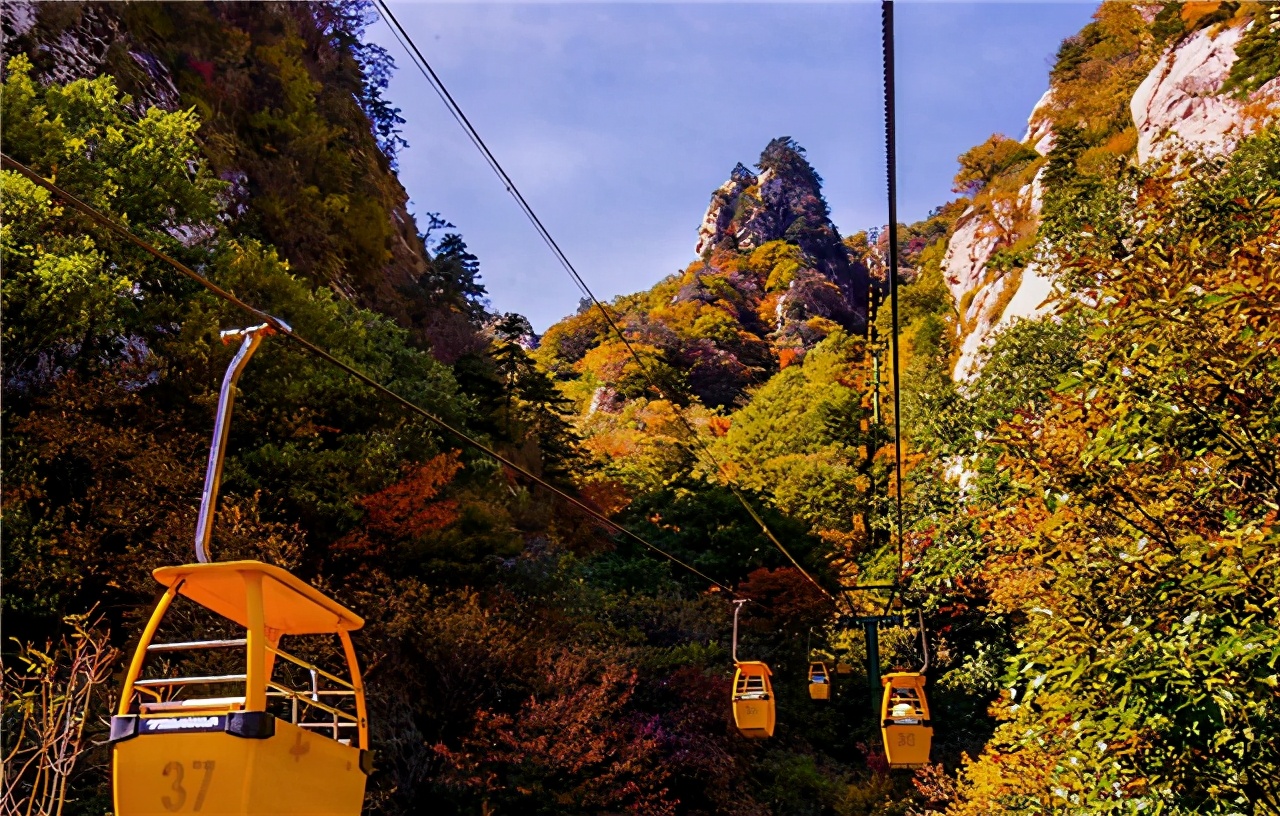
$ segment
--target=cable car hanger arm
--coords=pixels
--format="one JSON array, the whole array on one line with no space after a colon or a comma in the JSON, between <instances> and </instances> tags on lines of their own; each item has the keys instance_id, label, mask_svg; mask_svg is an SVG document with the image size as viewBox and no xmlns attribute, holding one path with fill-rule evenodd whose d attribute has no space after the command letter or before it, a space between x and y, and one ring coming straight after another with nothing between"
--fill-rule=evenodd
<instances>
[{"instance_id":1,"label":"cable car hanger arm","mask_svg":"<svg viewBox=\"0 0 1280 816\"><path fill-rule=\"evenodd\" d=\"M220 391L215 428L206 473L195 537L195 549L198 563L210 562L209 548L221 479L237 381L258 346L265 337L277 333L270 323L264 323L250 328L222 331L220 337L224 345L234 339L243 338L241 345L226 371ZM287 328L285 321L276 321Z\"/></svg>"}]
</instances>

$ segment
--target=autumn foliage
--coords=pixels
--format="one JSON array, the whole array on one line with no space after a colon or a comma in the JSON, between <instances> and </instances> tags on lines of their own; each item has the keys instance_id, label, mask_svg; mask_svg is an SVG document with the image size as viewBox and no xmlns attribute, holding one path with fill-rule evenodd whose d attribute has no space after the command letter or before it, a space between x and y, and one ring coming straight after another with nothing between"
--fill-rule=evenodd
<instances>
[{"instance_id":1,"label":"autumn foliage","mask_svg":"<svg viewBox=\"0 0 1280 816\"><path fill-rule=\"evenodd\" d=\"M384 489L361 499L360 504L366 512L366 526L373 531L400 538L417 536L429 531L443 529L458 520L458 505L457 500L438 498L443 488L451 481L461 468L458 451L439 455L419 465L407 465L400 480Z\"/></svg>"},{"instance_id":2,"label":"autumn foliage","mask_svg":"<svg viewBox=\"0 0 1280 816\"><path fill-rule=\"evenodd\" d=\"M215 559L254 558L285 567L357 611L377 772L369 779L368 813L899 816L1279 814L1280 492L1280 135L1273 124L1241 139L1230 154L1139 167L1127 100L1165 46L1201 28L1245 23L1231 86L1244 94L1275 78L1274 33L1258 3L1108 4L1058 52L1052 74L1052 151L996 136L962 154L956 184L970 194L901 229L899 371L889 368L890 310L868 308L887 293L886 231L872 228L842 240L802 146L780 136L713 194L711 219L689 264L646 291L583 307L538 337L522 315L489 311L477 257L437 212L415 226L393 175L397 115L384 98L386 53L360 39L367 2L323 4L36 4L36 26L5 41L4 150L450 424L609 518L611 524L389 403L281 337L267 340L241 378L212 545ZM188 560L217 387L233 352L217 336L245 318L7 170L2 173L4 623L6 630L3 742L6 809L97 816L111 808L107 725L114 681L156 595L151 569ZM995 335L970 383L952 377L969 320L943 274L950 236L969 208L991 212L1015 201L985 274L1009 288L1033 261L1056 285L1046 318L1013 322ZM901 613L878 630L882 668L916 668L926 662L935 738L932 765L912 773L886 767L860 615ZM730 718L732 597L744 598L737 654L771 665L779 727L772 741L742 740ZM111 40L96 77L62 81L62 43L86 34ZM830 700L810 701L804 680L811 659L837 667ZM174 640L206 637L208 620L178 617ZM892 583L895 591L840 592L842 586Z\"/></svg>"}]
</instances>

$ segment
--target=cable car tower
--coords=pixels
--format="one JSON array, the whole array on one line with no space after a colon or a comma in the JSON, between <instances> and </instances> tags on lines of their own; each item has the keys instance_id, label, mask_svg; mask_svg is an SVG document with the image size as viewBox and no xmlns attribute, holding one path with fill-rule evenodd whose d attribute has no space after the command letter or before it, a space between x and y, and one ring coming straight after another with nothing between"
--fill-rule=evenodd
<instances>
[{"instance_id":1,"label":"cable car tower","mask_svg":"<svg viewBox=\"0 0 1280 816\"><path fill-rule=\"evenodd\" d=\"M184 812L252 816L294 814L316 816L359 816L367 777L372 771L365 693L350 633L364 625L361 617L282 568L254 560L211 563L209 548L236 383L259 343L275 330L265 324L247 329L222 332L222 342L243 341L223 380L195 539L197 563L157 568L152 574L165 589L145 628L125 677L117 713L112 717L110 735L115 816L148 816ZM178 596L195 603L198 616L221 619L243 631L242 637L157 643L157 633ZM345 670L330 671L281 648L285 637L310 645L321 638L338 644ZM185 673L171 660L186 655L186 665L243 665L243 670L224 673Z\"/></svg>"}]
</instances>

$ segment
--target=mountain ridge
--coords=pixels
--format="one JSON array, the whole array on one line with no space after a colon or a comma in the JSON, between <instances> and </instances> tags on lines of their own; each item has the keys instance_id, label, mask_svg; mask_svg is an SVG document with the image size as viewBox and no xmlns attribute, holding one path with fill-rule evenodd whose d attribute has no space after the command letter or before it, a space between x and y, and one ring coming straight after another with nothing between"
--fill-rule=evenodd
<instances>
[{"instance_id":1,"label":"mountain ridge","mask_svg":"<svg viewBox=\"0 0 1280 816\"><path fill-rule=\"evenodd\" d=\"M795 361L835 329L864 332L873 282L868 265L834 225L821 190L822 180L806 159L803 147L789 137L777 137L762 150L756 173L738 162L726 183L714 191L700 227L695 252L699 257L678 274L669 276L648 290L615 298L607 308L630 341L642 345L662 368L676 402L695 397L708 406L730 406L741 400L747 389ZM617 399L645 392L639 371L627 371L626 350L608 333L601 317L587 309L550 327L543 335L537 356L562 382L577 381L593 384L589 395L578 394L589 409L617 406Z\"/></svg>"}]
</instances>

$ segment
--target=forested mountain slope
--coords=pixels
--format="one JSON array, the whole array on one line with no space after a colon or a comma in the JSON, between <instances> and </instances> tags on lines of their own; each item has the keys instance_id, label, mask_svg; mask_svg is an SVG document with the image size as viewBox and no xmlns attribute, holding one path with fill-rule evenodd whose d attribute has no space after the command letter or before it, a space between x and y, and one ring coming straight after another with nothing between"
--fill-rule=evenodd
<instances>
[{"instance_id":1,"label":"forested mountain slope","mask_svg":"<svg viewBox=\"0 0 1280 816\"><path fill-rule=\"evenodd\" d=\"M358 303L389 314L434 344L437 356L449 362L479 346L467 321L484 289L459 270L431 263L393 167L399 144L399 112L383 95L392 61L383 49L360 40L371 13L363 3L88 3L50 4L6 2L3 13L7 57L26 53L39 80L61 82L107 74L132 98L131 111L138 115L153 106L166 111L193 111L201 123L198 139L211 175L224 182L222 217L233 221L235 230L278 247L296 274Z\"/></svg>"},{"instance_id":2,"label":"forested mountain slope","mask_svg":"<svg viewBox=\"0 0 1280 816\"><path fill-rule=\"evenodd\" d=\"M1275 728L1277 647L1275 485L1277 335L1269 327L1277 307L1280 73L1280 17L1267 5L1187 4L1101 6L1091 26L1064 43L1023 145L996 137L962 156L957 184L971 193L947 240L922 256L918 280L947 283L955 310L910 308L903 414L918 463L911 477L914 566L940 606L980 608L1010 636L966 657L975 666L1004 663L992 712L1002 723L980 757L935 792L950 813L1065 812L1275 813L1280 806L1275 782L1278 756L1264 732Z\"/></svg>"},{"instance_id":3,"label":"forested mountain slope","mask_svg":"<svg viewBox=\"0 0 1280 816\"><path fill-rule=\"evenodd\" d=\"M685 271L606 306L643 363L638 365L598 311L584 310L549 329L533 352L524 318L487 312L477 260L439 218L415 227L394 172L396 111L383 96L387 55L359 41L370 7L348 4L5 4L4 150L358 367L748 598L740 654L773 666L779 721L773 740L742 740L728 715L730 607L724 593L399 410L293 345L269 338L241 378L213 554L282 564L359 612L376 764L365 809L371 813L787 814L1280 813L1278 450L1280 439L1280 133L1275 125L1280 17L1265 4L1107 4L1063 47L1023 140L997 136L961 155L956 199L901 230L902 405L891 402L883 230L837 229L799 142L780 136L713 194ZM5 809L101 815L112 808L103 715L156 590L151 568L188 561L217 389L232 351L216 335L246 320L167 268L86 222L17 173L3 171L3 550L5 637ZM837 613L879 611L887 598L866 592L835 607L767 539L744 500L823 587L892 580L899 565L891 535L895 410L904 428L907 609L921 609L930 646L935 765L915 773L887 771L865 678L863 636ZM804 671L814 651L850 667L828 705L808 700ZM912 625L881 632L884 668L919 666L919 634ZM85 717L47 718L40 690L81 694ZM68 686L68 666L97 650L98 673ZM208 634L204 621L182 618L175 640Z\"/></svg>"}]
</instances>

